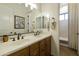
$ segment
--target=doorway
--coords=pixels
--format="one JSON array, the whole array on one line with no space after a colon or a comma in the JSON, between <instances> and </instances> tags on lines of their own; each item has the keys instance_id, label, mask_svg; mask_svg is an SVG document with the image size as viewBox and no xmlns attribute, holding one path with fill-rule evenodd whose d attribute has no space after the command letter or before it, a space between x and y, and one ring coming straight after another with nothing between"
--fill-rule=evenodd
<instances>
[{"instance_id":1,"label":"doorway","mask_svg":"<svg viewBox=\"0 0 79 59\"><path fill-rule=\"evenodd\" d=\"M68 9L69 8L67 3L62 3L61 2L60 6L59 10L60 8L59 19L59 39L60 51L60 55L63 56L76 56L77 55L77 51L73 49L72 50L69 46L69 42L70 42L68 35L69 37L68 33L69 35L68 31L69 33L69 21L68 17L69 19L68 14L69 14Z\"/></svg>"},{"instance_id":2,"label":"doorway","mask_svg":"<svg viewBox=\"0 0 79 59\"><path fill-rule=\"evenodd\" d=\"M60 45L68 47L68 41L69 43L68 36L68 4L66 3L61 3L60 6L60 13L59 18L60 16L59 23L59 28L60 26L59 31L59 39Z\"/></svg>"}]
</instances>

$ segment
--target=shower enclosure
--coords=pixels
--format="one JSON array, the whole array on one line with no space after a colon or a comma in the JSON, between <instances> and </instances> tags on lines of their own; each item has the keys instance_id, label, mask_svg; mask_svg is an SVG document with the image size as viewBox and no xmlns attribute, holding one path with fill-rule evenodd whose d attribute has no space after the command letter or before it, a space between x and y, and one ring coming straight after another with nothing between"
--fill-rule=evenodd
<instances>
[{"instance_id":1,"label":"shower enclosure","mask_svg":"<svg viewBox=\"0 0 79 59\"><path fill-rule=\"evenodd\" d=\"M59 37L60 45L64 45L67 46L68 44L68 4L66 3L61 3L60 6L60 13L59 18L60 16L59 23L60 21L59 25L60 29L59 27L59 31L60 39Z\"/></svg>"}]
</instances>

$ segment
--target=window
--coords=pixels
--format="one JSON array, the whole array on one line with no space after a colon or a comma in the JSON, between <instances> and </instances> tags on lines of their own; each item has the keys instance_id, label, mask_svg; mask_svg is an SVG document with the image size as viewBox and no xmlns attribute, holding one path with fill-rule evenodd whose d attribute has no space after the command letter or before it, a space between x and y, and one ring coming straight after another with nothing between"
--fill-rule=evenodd
<instances>
[{"instance_id":1,"label":"window","mask_svg":"<svg viewBox=\"0 0 79 59\"><path fill-rule=\"evenodd\" d=\"M66 5L60 8L60 21L64 20L68 20L68 5Z\"/></svg>"},{"instance_id":2,"label":"window","mask_svg":"<svg viewBox=\"0 0 79 59\"><path fill-rule=\"evenodd\" d=\"M60 20L64 20L64 15L62 15L64 14L60 15Z\"/></svg>"},{"instance_id":3,"label":"window","mask_svg":"<svg viewBox=\"0 0 79 59\"><path fill-rule=\"evenodd\" d=\"M68 20L68 14L69 13L65 14L65 20Z\"/></svg>"},{"instance_id":4,"label":"window","mask_svg":"<svg viewBox=\"0 0 79 59\"><path fill-rule=\"evenodd\" d=\"M69 12L68 11L68 6L66 6L68 5L64 6L61 8L60 9L60 14L65 13Z\"/></svg>"},{"instance_id":5,"label":"window","mask_svg":"<svg viewBox=\"0 0 79 59\"><path fill-rule=\"evenodd\" d=\"M64 14L60 14L60 21L64 20L68 20L68 13L62 13Z\"/></svg>"}]
</instances>

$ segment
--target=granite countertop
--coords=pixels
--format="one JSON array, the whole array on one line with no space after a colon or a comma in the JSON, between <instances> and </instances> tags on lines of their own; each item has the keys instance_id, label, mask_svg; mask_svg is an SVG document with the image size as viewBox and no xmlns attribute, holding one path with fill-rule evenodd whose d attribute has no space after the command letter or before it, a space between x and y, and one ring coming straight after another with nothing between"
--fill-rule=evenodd
<instances>
[{"instance_id":1,"label":"granite countertop","mask_svg":"<svg viewBox=\"0 0 79 59\"><path fill-rule=\"evenodd\" d=\"M51 34L50 32L45 32L47 33L42 33L39 35L38 36L34 36L34 35L30 33L31 34L26 34L24 35L24 39L22 39L14 41L9 41L4 43L0 43L0 56L6 56L19 50L29 46L30 45L43 39L52 35Z\"/></svg>"}]
</instances>

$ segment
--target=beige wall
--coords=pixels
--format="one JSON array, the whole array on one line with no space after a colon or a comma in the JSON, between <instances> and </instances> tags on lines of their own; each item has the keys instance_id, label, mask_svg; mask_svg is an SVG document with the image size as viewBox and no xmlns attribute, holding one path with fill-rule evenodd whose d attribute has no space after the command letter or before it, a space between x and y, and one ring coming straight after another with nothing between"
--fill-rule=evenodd
<instances>
[{"instance_id":1,"label":"beige wall","mask_svg":"<svg viewBox=\"0 0 79 59\"><path fill-rule=\"evenodd\" d=\"M51 54L54 55L59 55L59 38L58 40L59 36L59 33L58 28L59 30L58 26L59 20L59 8L57 3L44 3L46 4L41 4L42 12L43 15L49 14L51 18L52 17L55 17L57 25L56 23L56 29L52 30L53 29L50 30L54 39L52 39L51 46ZM51 19L50 23L52 21Z\"/></svg>"},{"instance_id":2,"label":"beige wall","mask_svg":"<svg viewBox=\"0 0 79 59\"><path fill-rule=\"evenodd\" d=\"M77 42L78 52L78 56L79 54L79 35L77 35ZM77 27L78 30L78 34L79 32L79 16L77 16L75 17L78 17L77 20L78 25L77 23L78 29ZM76 10L77 14L78 15L79 15L79 4L77 4L77 12Z\"/></svg>"},{"instance_id":3,"label":"beige wall","mask_svg":"<svg viewBox=\"0 0 79 59\"><path fill-rule=\"evenodd\" d=\"M72 4L74 3L70 3L69 6L68 11L69 9L69 18L68 23L69 21L68 26L69 26L68 29L68 33L69 43L69 47L75 49L79 48L78 47L77 44L78 46L78 39L77 41L78 36L77 38L78 26L77 28L78 24L78 7L76 3Z\"/></svg>"}]
</instances>

